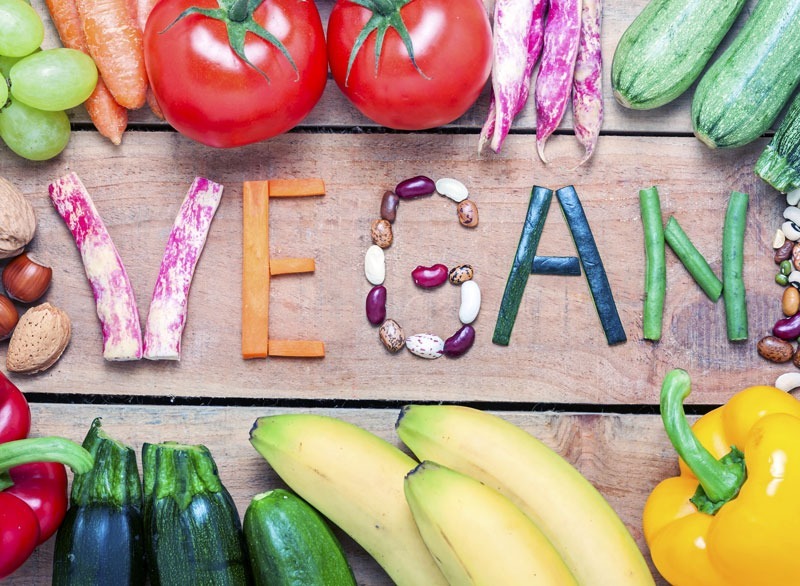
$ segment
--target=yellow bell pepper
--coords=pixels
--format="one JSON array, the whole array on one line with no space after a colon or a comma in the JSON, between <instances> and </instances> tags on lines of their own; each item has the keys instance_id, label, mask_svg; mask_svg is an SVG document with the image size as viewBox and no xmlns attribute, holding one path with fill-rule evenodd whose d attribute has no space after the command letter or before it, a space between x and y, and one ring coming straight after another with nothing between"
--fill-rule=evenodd
<instances>
[{"instance_id":1,"label":"yellow bell pepper","mask_svg":"<svg viewBox=\"0 0 800 586\"><path fill-rule=\"evenodd\" d=\"M661 415L669 439L680 456L680 475L663 481L653 490L645 505L643 516L644 533L654 564L663 577L674 586L786 586L800 583L800 401L772 386L751 386L733 396L727 404L706 414L690 428L682 403L691 391L689 374L677 368L669 372L663 382L661 393Z\"/></svg>"}]
</instances>

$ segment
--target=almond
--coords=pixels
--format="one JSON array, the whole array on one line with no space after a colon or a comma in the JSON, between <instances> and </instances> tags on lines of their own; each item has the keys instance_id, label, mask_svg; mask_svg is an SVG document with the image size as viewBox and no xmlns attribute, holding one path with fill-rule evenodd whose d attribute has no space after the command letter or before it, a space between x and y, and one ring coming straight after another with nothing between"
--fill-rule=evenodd
<instances>
[{"instance_id":1,"label":"almond","mask_svg":"<svg viewBox=\"0 0 800 586\"><path fill-rule=\"evenodd\" d=\"M7 355L7 367L9 371L19 373L32 374L44 371L50 367L59 359L69 342L71 335L71 323L67 314L62 310L48 303L44 303L28 310L21 316L9 343Z\"/></svg>"}]
</instances>

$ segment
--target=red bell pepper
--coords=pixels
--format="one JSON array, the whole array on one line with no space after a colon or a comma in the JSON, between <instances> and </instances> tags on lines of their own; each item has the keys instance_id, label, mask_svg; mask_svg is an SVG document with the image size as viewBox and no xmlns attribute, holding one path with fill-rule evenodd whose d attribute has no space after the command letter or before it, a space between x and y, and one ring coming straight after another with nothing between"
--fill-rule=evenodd
<instances>
[{"instance_id":1,"label":"red bell pepper","mask_svg":"<svg viewBox=\"0 0 800 586\"><path fill-rule=\"evenodd\" d=\"M22 565L35 548L53 535L64 518L68 504L66 464L76 473L85 473L93 467L93 457L76 442L57 437L27 438L30 428L30 409L21 391L0 372L0 580L9 575Z\"/></svg>"}]
</instances>

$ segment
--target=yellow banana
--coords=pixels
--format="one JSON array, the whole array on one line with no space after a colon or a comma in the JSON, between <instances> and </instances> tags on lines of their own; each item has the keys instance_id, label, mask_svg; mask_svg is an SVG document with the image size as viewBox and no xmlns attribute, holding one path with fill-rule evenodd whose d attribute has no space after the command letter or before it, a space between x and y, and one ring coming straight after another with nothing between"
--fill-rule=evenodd
<instances>
[{"instance_id":1,"label":"yellow banana","mask_svg":"<svg viewBox=\"0 0 800 586\"><path fill-rule=\"evenodd\" d=\"M472 478L432 462L425 461L406 476L405 494L422 537L451 586L577 586L576 581L550 542L524 513L503 495Z\"/></svg>"},{"instance_id":2,"label":"yellow banana","mask_svg":"<svg viewBox=\"0 0 800 586\"><path fill-rule=\"evenodd\" d=\"M398 586L447 586L446 581L423 542L404 496L404 477L418 463L393 445L361 428L336 418L309 414L282 414L257 419L249 437L252 445L291 488L361 545L383 568Z\"/></svg>"},{"instance_id":3,"label":"yellow banana","mask_svg":"<svg viewBox=\"0 0 800 586\"><path fill-rule=\"evenodd\" d=\"M528 433L501 418L486 412L461 406L433 405L427 406L413 405L404 408L396 425L400 438L420 460L431 460L470 476L499 491L520 508L547 536L581 586L638 586L655 584L652 575L637 545L621 520L600 493L565 459Z\"/></svg>"}]
</instances>

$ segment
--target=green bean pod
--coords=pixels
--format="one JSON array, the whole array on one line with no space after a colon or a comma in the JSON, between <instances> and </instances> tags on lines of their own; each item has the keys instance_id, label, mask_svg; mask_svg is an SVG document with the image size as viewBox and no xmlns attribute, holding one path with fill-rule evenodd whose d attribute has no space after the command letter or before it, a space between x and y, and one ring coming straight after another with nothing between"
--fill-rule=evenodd
<instances>
[{"instance_id":1,"label":"green bean pod","mask_svg":"<svg viewBox=\"0 0 800 586\"><path fill-rule=\"evenodd\" d=\"M658 189L654 186L639 191L640 208L643 225L646 262L645 267L645 293L643 315L643 339L654 341L660 340L662 332L663 314L666 284L665 240Z\"/></svg>"},{"instance_id":2,"label":"green bean pod","mask_svg":"<svg viewBox=\"0 0 800 586\"><path fill-rule=\"evenodd\" d=\"M744 237L749 196L744 193L733 191L730 197L726 213L723 230L722 272L723 278L723 299L725 304L727 335L729 341L740 341L748 339L748 321L746 295L743 277L743 259Z\"/></svg>"},{"instance_id":3,"label":"green bean pod","mask_svg":"<svg viewBox=\"0 0 800 586\"><path fill-rule=\"evenodd\" d=\"M681 262L710 300L718 301L723 289L723 284L713 271L704 257L697 249L683 230L676 219L671 216L666 225L664 232L665 240Z\"/></svg>"}]
</instances>

